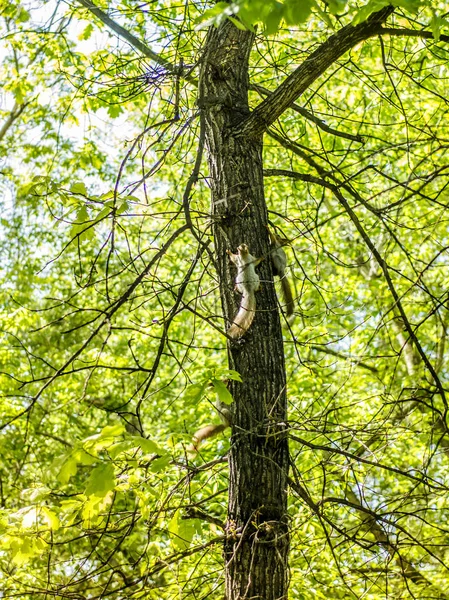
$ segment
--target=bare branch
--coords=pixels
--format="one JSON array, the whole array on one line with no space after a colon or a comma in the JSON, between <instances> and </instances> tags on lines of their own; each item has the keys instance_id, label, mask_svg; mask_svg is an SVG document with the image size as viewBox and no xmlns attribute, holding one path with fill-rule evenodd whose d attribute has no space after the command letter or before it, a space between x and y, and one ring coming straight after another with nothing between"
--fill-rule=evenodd
<instances>
[{"instance_id":1,"label":"bare branch","mask_svg":"<svg viewBox=\"0 0 449 600\"><path fill-rule=\"evenodd\" d=\"M362 135L348 133L339 131L331 127L324 121L316 116L310 111L302 107L295 103L293 103L290 108L318 126L322 130L333 135L353 141L363 143L364 139ZM257 92L261 95L266 96L270 96L272 92L260 85L256 84L252 84L248 88Z\"/></svg>"},{"instance_id":2,"label":"bare branch","mask_svg":"<svg viewBox=\"0 0 449 600\"><path fill-rule=\"evenodd\" d=\"M391 28L381 28L380 34L387 35L399 37L417 37L427 39L431 39L436 42L439 41L449 42L449 35L440 34L439 40L436 40L432 32L427 31L407 29Z\"/></svg>"},{"instance_id":3,"label":"bare branch","mask_svg":"<svg viewBox=\"0 0 449 600\"><path fill-rule=\"evenodd\" d=\"M16 102L5 122L0 130L0 141L2 141L6 134L9 129L13 124L20 116L23 112L26 107L27 103L19 104Z\"/></svg>"},{"instance_id":4,"label":"bare branch","mask_svg":"<svg viewBox=\"0 0 449 600\"><path fill-rule=\"evenodd\" d=\"M148 46L127 30L112 19L102 10L90 0L77 0L81 5L87 9L120 37L131 45L135 49L154 62L162 66L170 72L179 76L195 84L196 80L187 72L183 75L180 71L180 67L175 65L155 52Z\"/></svg>"}]
</instances>

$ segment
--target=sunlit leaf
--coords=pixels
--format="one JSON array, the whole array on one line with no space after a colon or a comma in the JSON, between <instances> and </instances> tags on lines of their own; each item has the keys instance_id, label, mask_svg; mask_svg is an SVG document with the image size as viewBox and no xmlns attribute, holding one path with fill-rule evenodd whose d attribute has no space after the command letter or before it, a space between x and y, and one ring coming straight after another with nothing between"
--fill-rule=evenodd
<instances>
[{"instance_id":1,"label":"sunlit leaf","mask_svg":"<svg viewBox=\"0 0 449 600\"><path fill-rule=\"evenodd\" d=\"M77 471L77 461L73 457L69 456L64 462L61 467L58 474L58 479L61 483L65 484L69 481L72 476L76 475Z\"/></svg>"},{"instance_id":2,"label":"sunlit leaf","mask_svg":"<svg viewBox=\"0 0 449 600\"><path fill-rule=\"evenodd\" d=\"M164 471L171 461L171 459L169 455L164 455L163 457L157 458L151 462L150 467L151 471L154 472L159 472Z\"/></svg>"},{"instance_id":3,"label":"sunlit leaf","mask_svg":"<svg viewBox=\"0 0 449 600\"><path fill-rule=\"evenodd\" d=\"M70 187L70 191L74 194L80 194L82 195L87 196L87 190L85 184L82 182L74 182ZM79 217L78 220L82 220ZM85 207L83 207L84 209L85 211Z\"/></svg>"},{"instance_id":4,"label":"sunlit leaf","mask_svg":"<svg viewBox=\"0 0 449 600\"><path fill-rule=\"evenodd\" d=\"M227 387L224 383L219 380L214 379L212 380L214 389L218 396L220 400L224 403L228 405L232 404L233 398Z\"/></svg>"},{"instance_id":5,"label":"sunlit leaf","mask_svg":"<svg viewBox=\"0 0 449 600\"><path fill-rule=\"evenodd\" d=\"M189 547L195 532L195 526L192 520L182 519L180 511L176 511L168 526L168 530L171 534L171 542L175 548L181 551L185 550Z\"/></svg>"},{"instance_id":6,"label":"sunlit leaf","mask_svg":"<svg viewBox=\"0 0 449 600\"><path fill-rule=\"evenodd\" d=\"M105 497L108 493L114 489L115 485L115 475L112 463L108 462L101 464L93 469L89 477L85 491L86 496L95 496L101 498Z\"/></svg>"},{"instance_id":7,"label":"sunlit leaf","mask_svg":"<svg viewBox=\"0 0 449 600\"><path fill-rule=\"evenodd\" d=\"M58 517L55 512L52 511L46 507L42 507L41 509L41 513L45 521L51 529L55 531L58 530L60 526L60 522Z\"/></svg>"}]
</instances>

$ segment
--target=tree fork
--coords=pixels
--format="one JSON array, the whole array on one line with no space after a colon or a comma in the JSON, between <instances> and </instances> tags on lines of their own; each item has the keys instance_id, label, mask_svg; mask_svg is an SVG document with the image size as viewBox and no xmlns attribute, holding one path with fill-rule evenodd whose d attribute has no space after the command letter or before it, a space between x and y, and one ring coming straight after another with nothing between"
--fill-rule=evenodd
<instances>
[{"instance_id":1,"label":"tree fork","mask_svg":"<svg viewBox=\"0 0 449 600\"><path fill-rule=\"evenodd\" d=\"M251 32L239 30L227 20L218 28L211 28L207 36L200 75L198 102L204 117L212 197L213 231L223 312L228 326L236 313L239 299L233 293L235 274L229 266L226 249L235 250L239 244L246 243L253 255L267 258L257 268L263 287L257 294L257 314L248 332L241 340L228 343L229 365L241 374L244 383L230 382L230 388L234 398L235 409L229 458L229 501L224 554L226 566L226 600L260 599L279 600L287 598L289 538L287 511L287 482L289 458L286 430L286 380L282 333L269 253L269 242L267 230L267 210L264 194L262 154L262 136L234 136L235 127L248 117L248 61L254 37Z\"/></svg>"}]
</instances>

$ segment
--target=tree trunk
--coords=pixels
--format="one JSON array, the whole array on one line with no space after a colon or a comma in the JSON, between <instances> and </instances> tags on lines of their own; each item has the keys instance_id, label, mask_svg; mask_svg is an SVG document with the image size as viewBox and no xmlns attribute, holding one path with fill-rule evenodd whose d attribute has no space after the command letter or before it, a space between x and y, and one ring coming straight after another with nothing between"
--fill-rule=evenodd
<instances>
[{"instance_id":1,"label":"tree trunk","mask_svg":"<svg viewBox=\"0 0 449 600\"><path fill-rule=\"evenodd\" d=\"M235 136L233 132L238 124L248 116L248 61L253 39L251 32L238 29L227 20L218 28L211 28L207 38L199 84L199 105L204 119L212 195L213 228L219 281L224 316L228 327L237 311L240 299L234 293L235 270L229 266L226 249L234 251L242 243L246 243L254 256L266 258L257 269L263 285L257 295L257 313L247 334L237 341L229 341L228 349L230 367L241 374L244 383L230 382L230 390L234 397L234 413L229 461L229 505L224 552L226 567L226 600L248 599L279 600L287 598L289 537L287 510L287 480L289 459L286 429L286 383L282 333L270 259L267 225L267 210L264 195L262 155L262 137Z\"/></svg>"}]
</instances>

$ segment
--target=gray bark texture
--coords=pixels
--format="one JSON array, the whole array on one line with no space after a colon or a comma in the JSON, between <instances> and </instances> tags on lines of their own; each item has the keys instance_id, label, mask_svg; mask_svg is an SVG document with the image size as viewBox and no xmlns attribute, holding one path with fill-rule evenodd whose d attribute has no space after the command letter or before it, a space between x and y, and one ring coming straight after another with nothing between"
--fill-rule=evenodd
<instances>
[{"instance_id":1,"label":"gray bark texture","mask_svg":"<svg viewBox=\"0 0 449 600\"><path fill-rule=\"evenodd\" d=\"M228 517L224 552L226 568L226 599L231 600L257 598L279 600L287 597L289 537L287 515L288 448L286 434L286 389L282 333L270 259L262 165L262 137L234 136L233 130L248 114L248 59L253 41L252 33L238 30L229 21L217 29L211 29L207 40L200 81L199 105L204 116L211 182L214 237L223 310L228 327L237 311L240 298L233 292L235 272L229 263L226 250L234 250L242 243L247 243L252 255L266 257L257 270L262 282L261 290L257 294L257 313L247 334L237 341L229 341L229 365L241 374L244 383L230 382L235 405L229 462L230 466Z\"/></svg>"},{"instance_id":2,"label":"gray bark texture","mask_svg":"<svg viewBox=\"0 0 449 600\"><path fill-rule=\"evenodd\" d=\"M202 113L209 164L212 201L212 215L216 262L224 317L228 328L237 312L240 298L234 293L235 272L228 259L226 250L234 252L241 243L247 244L252 255L266 258L257 269L262 285L257 294L257 311L249 331L239 340L228 340L229 366L241 374L244 383L230 381L229 387L234 399L234 412L229 460L229 500L224 551L226 575L226 600L286 600L288 592L289 574L288 561L290 536L287 512L287 489L289 458L287 434L286 381L282 332L269 252L268 215L264 192L262 153L264 132L330 65L356 44L382 31L382 24L393 10L389 5L357 26L349 25L327 40L266 99L250 114L248 102L249 77L248 64L254 37L251 32L238 30L229 20L210 30L205 43L199 83L198 105Z\"/></svg>"}]
</instances>

